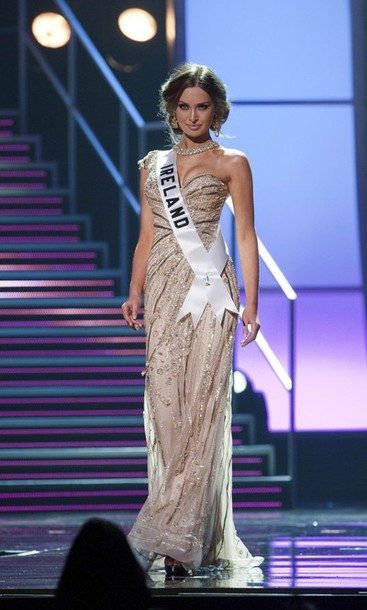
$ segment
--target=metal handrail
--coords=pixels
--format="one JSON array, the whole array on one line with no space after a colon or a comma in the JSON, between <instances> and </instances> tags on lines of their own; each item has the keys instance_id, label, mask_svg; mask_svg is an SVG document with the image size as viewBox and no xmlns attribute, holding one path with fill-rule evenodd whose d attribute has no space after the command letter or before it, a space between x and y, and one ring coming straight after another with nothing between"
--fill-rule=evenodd
<instances>
[{"instance_id":1,"label":"metal handrail","mask_svg":"<svg viewBox=\"0 0 367 610\"><path fill-rule=\"evenodd\" d=\"M110 176L119 190L119 232L120 236L129 234L126 229L128 220L126 203L138 215L140 211L140 205L133 191L127 184L128 175L126 164L128 145L125 128L127 119L131 120L137 131L138 157L143 157L146 152L146 137L148 132L165 130L165 125L160 121L145 122L145 121L91 40L65 0L52 0L68 21L71 28L72 34L68 47L68 81L65 87L37 45L27 31L27 0L18 0L19 14L19 61L20 131L26 133L28 125L27 115L28 101L28 76L26 51L30 51L67 109L68 115L68 177L71 211L76 212L77 173L75 168L77 160L76 128L80 129L95 152L102 162ZM117 167L89 123L77 107L77 80L76 76L77 42L83 47L116 98L119 106L119 124L120 161ZM121 239L119 251L123 292L127 291L129 266L128 259L129 254L127 239Z\"/></svg>"}]
</instances>

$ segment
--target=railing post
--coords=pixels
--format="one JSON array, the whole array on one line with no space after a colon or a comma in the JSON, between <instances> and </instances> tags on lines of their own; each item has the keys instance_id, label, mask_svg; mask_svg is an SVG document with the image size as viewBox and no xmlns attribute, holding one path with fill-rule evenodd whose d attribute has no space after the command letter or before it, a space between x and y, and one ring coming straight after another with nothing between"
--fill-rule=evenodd
<instances>
[{"instance_id":1,"label":"railing post","mask_svg":"<svg viewBox=\"0 0 367 610\"><path fill-rule=\"evenodd\" d=\"M289 393L290 419L288 437L288 471L291 481L290 486L291 506L295 507L297 502L296 485L296 442L295 421L295 402L296 382L295 373L296 365L295 342L295 300L292 299L289 301L290 305L290 330L289 359L290 377L292 381L292 386Z\"/></svg>"},{"instance_id":2,"label":"railing post","mask_svg":"<svg viewBox=\"0 0 367 610\"><path fill-rule=\"evenodd\" d=\"M119 204L118 208L119 218L119 233L118 237L119 249L119 263L121 275L121 286L123 295L127 295L128 291L128 275L129 271L128 267L129 245L129 230L128 226L129 216L128 203L121 185L119 188ZM128 174L127 158L128 152L128 120L126 109L120 101L119 108L119 169L123 182Z\"/></svg>"},{"instance_id":3,"label":"railing post","mask_svg":"<svg viewBox=\"0 0 367 610\"><path fill-rule=\"evenodd\" d=\"M77 46L76 36L72 33L68 46L68 91L70 98L71 105L68 109L68 139L67 143L68 151L68 182L70 201L70 209L71 213L76 213L77 203L76 204L77 194L77 148L76 144L77 132L77 128L74 116L74 110L77 105L77 65L76 58Z\"/></svg>"},{"instance_id":4,"label":"railing post","mask_svg":"<svg viewBox=\"0 0 367 610\"><path fill-rule=\"evenodd\" d=\"M28 81L27 58L27 50L25 40L27 21L27 0L18 0L18 67L18 93L19 115L19 129L21 134L27 133L28 129Z\"/></svg>"}]
</instances>

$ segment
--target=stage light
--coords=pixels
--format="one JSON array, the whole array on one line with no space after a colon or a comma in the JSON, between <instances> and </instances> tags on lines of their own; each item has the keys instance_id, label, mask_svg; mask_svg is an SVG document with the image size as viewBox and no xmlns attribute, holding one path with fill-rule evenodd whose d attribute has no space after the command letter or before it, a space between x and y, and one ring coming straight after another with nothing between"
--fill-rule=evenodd
<instances>
[{"instance_id":1,"label":"stage light","mask_svg":"<svg viewBox=\"0 0 367 610\"><path fill-rule=\"evenodd\" d=\"M33 20L32 27L32 33L39 44L48 48L59 48L67 44L71 36L71 30L69 24L63 16L59 14L50 12L40 14Z\"/></svg>"},{"instance_id":2,"label":"stage light","mask_svg":"<svg viewBox=\"0 0 367 610\"><path fill-rule=\"evenodd\" d=\"M233 378L233 390L235 394L239 394L245 391L245 390L247 386L247 380L245 375L240 371L234 371Z\"/></svg>"},{"instance_id":3,"label":"stage light","mask_svg":"<svg viewBox=\"0 0 367 610\"><path fill-rule=\"evenodd\" d=\"M121 13L118 19L119 28L125 36L135 41L144 42L151 40L156 35L157 29L157 23L153 16L149 12L136 8L130 8Z\"/></svg>"}]
</instances>

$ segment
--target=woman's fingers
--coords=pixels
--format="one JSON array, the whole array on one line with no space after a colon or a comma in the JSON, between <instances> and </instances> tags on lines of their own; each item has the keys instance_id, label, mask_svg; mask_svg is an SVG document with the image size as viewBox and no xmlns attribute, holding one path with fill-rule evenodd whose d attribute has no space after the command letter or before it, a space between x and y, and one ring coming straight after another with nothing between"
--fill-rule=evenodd
<instances>
[{"instance_id":1,"label":"woman's fingers","mask_svg":"<svg viewBox=\"0 0 367 610\"><path fill-rule=\"evenodd\" d=\"M244 329L244 337L242 341L241 342L241 346L244 347L256 339L256 337L260 328L260 324L259 324L256 319L254 322L247 322L243 319Z\"/></svg>"},{"instance_id":2,"label":"woman's fingers","mask_svg":"<svg viewBox=\"0 0 367 610\"><path fill-rule=\"evenodd\" d=\"M138 305L128 300L122 304L121 308L123 316L128 325L135 330L139 330L142 326L140 322L139 323L137 319L138 309Z\"/></svg>"},{"instance_id":3,"label":"woman's fingers","mask_svg":"<svg viewBox=\"0 0 367 610\"><path fill-rule=\"evenodd\" d=\"M136 331L141 326L137 321L137 308L135 304L134 304L131 309L132 313L131 314L132 326Z\"/></svg>"}]
</instances>

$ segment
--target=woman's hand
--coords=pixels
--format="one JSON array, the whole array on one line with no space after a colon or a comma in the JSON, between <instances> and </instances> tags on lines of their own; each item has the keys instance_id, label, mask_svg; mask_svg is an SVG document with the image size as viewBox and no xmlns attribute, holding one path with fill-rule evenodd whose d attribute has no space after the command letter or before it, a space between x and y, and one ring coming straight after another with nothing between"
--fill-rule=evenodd
<instances>
[{"instance_id":1,"label":"woman's hand","mask_svg":"<svg viewBox=\"0 0 367 610\"><path fill-rule=\"evenodd\" d=\"M242 320L244 327L244 338L241 342L241 346L244 347L256 339L256 337L260 328L260 325L257 314L255 310L250 310L249 308L245 307L242 313Z\"/></svg>"},{"instance_id":2,"label":"woman's hand","mask_svg":"<svg viewBox=\"0 0 367 610\"><path fill-rule=\"evenodd\" d=\"M139 330L142 326L137 320L138 311L141 305L141 297L129 297L127 301L123 303L121 307L123 316L129 326L135 330Z\"/></svg>"}]
</instances>

